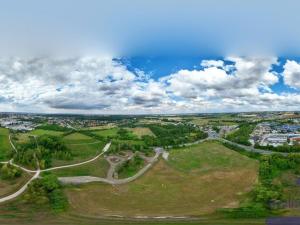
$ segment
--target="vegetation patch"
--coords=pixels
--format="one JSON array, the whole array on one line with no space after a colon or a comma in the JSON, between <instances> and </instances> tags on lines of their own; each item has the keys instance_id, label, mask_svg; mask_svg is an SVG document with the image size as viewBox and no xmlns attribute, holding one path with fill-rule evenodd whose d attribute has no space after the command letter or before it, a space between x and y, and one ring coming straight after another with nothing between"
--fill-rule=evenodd
<instances>
[{"instance_id":1,"label":"vegetation patch","mask_svg":"<svg viewBox=\"0 0 300 225\"><path fill-rule=\"evenodd\" d=\"M68 201L56 176L51 174L43 177L39 179L35 179L28 187L28 189L26 193L23 197L26 202L29 203L37 205L41 205L50 204L51 207L54 212L62 212L66 210L68 206Z\"/></svg>"},{"instance_id":2,"label":"vegetation patch","mask_svg":"<svg viewBox=\"0 0 300 225\"><path fill-rule=\"evenodd\" d=\"M133 176L141 169L142 169L145 164L144 160L138 155L134 155L133 158L125 162L119 167L117 171L118 173L118 178L125 178Z\"/></svg>"},{"instance_id":3,"label":"vegetation patch","mask_svg":"<svg viewBox=\"0 0 300 225\"><path fill-rule=\"evenodd\" d=\"M111 128L113 129L106 129L94 131L91 133L93 133L99 136L106 137L113 137L117 136L118 130L120 129L116 128Z\"/></svg>"},{"instance_id":4,"label":"vegetation patch","mask_svg":"<svg viewBox=\"0 0 300 225\"><path fill-rule=\"evenodd\" d=\"M10 158L10 156L12 149L9 140L9 130L5 128L1 128L0 126L0 161L2 161L6 160Z\"/></svg>"},{"instance_id":5,"label":"vegetation patch","mask_svg":"<svg viewBox=\"0 0 300 225\"><path fill-rule=\"evenodd\" d=\"M56 136L60 136L64 133L61 131L51 130L41 129L37 129L32 131L28 134L38 136L47 135Z\"/></svg>"},{"instance_id":6,"label":"vegetation patch","mask_svg":"<svg viewBox=\"0 0 300 225\"><path fill-rule=\"evenodd\" d=\"M163 147L171 146L175 146L186 143L194 142L198 140L203 139L207 137L207 134L196 128L194 126L181 124L176 125L172 124L165 125L155 124L151 124L146 126L155 134L155 137L147 135L143 136L142 139L147 146L165 146Z\"/></svg>"},{"instance_id":7,"label":"vegetation patch","mask_svg":"<svg viewBox=\"0 0 300 225\"><path fill-rule=\"evenodd\" d=\"M33 168L37 168L37 162L41 168L49 168L52 164L52 159L69 160L73 157L72 156L70 151L63 142L61 137L44 135L36 138L31 137L29 142L21 145L17 145L18 152L14 155L14 161L17 163L28 166Z\"/></svg>"},{"instance_id":8,"label":"vegetation patch","mask_svg":"<svg viewBox=\"0 0 300 225\"><path fill-rule=\"evenodd\" d=\"M253 131L255 127L255 125L254 124L244 123L239 126L239 129L227 135L226 138L227 139L230 141L245 145L250 146L251 144L249 141L250 135Z\"/></svg>"},{"instance_id":9,"label":"vegetation patch","mask_svg":"<svg viewBox=\"0 0 300 225\"><path fill-rule=\"evenodd\" d=\"M63 139L66 144L83 144L96 142L98 141L93 138L89 136L85 135L81 133L76 132L65 136L64 137Z\"/></svg>"},{"instance_id":10,"label":"vegetation patch","mask_svg":"<svg viewBox=\"0 0 300 225\"><path fill-rule=\"evenodd\" d=\"M78 176L89 176L106 177L107 173L108 170L110 166L108 162L104 158L100 158L90 163L79 166L68 168L56 170L55 169L52 173L59 177Z\"/></svg>"},{"instance_id":11,"label":"vegetation patch","mask_svg":"<svg viewBox=\"0 0 300 225\"><path fill-rule=\"evenodd\" d=\"M150 136L155 136L151 130L147 127L136 127L132 128L127 128L137 136L140 138L143 136L147 135Z\"/></svg>"},{"instance_id":12,"label":"vegetation patch","mask_svg":"<svg viewBox=\"0 0 300 225\"><path fill-rule=\"evenodd\" d=\"M279 154L265 155L260 155L252 153L243 152L240 148L226 144L229 147L251 157L259 160L259 182L250 194L248 201L243 202L240 208L233 210L224 210L225 214L230 217L263 217L267 215L278 214L278 210L285 209L285 213L293 211L289 204L294 201L299 205L300 198L290 196L298 196L300 190L296 186L296 177L298 177L300 166L300 156L295 154L291 154L287 156L283 156ZM294 177L292 186L290 182L288 182L283 178L283 174L287 175L287 172L290 177Z\"/></svg>"},{"instance_id":13,"label":"vegetation patch","mask_svg":"<svg viewBox=\"0 0 300 225\"><path fill-rule=\"evenodd\" d=\"M23 173L23 172L19 170L14 167L7 165L1 165L0 163L0 169L1 167L0 174L0 196L6 196L16 191L17 190L28 181L30 177L31 176L26 173Z\"/></svg>"}]
</instances>

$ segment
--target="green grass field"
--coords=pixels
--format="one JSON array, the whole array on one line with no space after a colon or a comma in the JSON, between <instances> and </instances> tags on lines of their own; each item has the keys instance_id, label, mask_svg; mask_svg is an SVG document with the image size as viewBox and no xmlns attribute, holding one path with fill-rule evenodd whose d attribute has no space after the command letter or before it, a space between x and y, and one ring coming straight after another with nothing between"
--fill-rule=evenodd
<instances>
[{"instance_id":1,"label":"green grass field","mask_svg":"<svg viewBox=\"0 0 300 225\"><path fill-rule=\"evenodd\" d=\"M119 128L110 128L112 129L108 129L93 131L94 134L105 137L112 137L117 135L118 129Z\"/></svg>"},{"instance_id":2,"label":"green grass field","mask_svg":"<svg viewBox=\"0 0 300 225\"><path fill-rule=\"evenodd\" d=\"M151 130L149 128L145 127L136 127L134 128L128 128L128 130L129 130L138 137L140 138L144 135L155 136Z\"/></svg>"},{"instance_id":3,"label":"green grass field","mask_svg":"<svg viewBox=\"0 0 300 225\"><path fill-rule=\"evenodd\" d=\"M109 164L103 157L101 158L100 158L91 163L75 167L57 170L54 170L53 173L59 177L70 176L89 176L106 177L108 169L109 169Z\"/></svg>"},{"instance_id":4,"label":"green grass field","mask_svg":"<svg viewBox=\"0 0 300 225\"><path fill-rule=\"evenodd\" d=\"M170 162L166 162L161 160L149 171L141 178L133 182L124 185L114 186L98 183L89 184L78 187L67 188L66 190L71 206L72 212L78 215L93 216L109 215L138 216L199 216L214 213L216 209L226 207L238 207L240 201L246 198L246 194L250 191L257 180L258 175L258 163L254 160L245 157L224 147L217 143L209 142L183 149L171 151ZM198 161L190 163L192 150ZM221 165L217 165L220 161Z\"/></svg>"},{"instance_id":5,"label":"green grass field","mask_svg":"<svg viewBox=\"0 0 300 225\"><path fill-rule=\"evenodd\" d=\"M88 136L80 133L74 133L70 134L64 137L63 139L66 144L78 144L93 143L98 141L93 138Z\"/></svg>"},{"instance_id":6,"label":"green grass field","mask_svg":"<svg viewBox=\"0 0 300 225\"><path fill-rule=\"evenodd\" d=\"M169 159L168 164L174 168L184 172L194 172L192 171L201 172L207 172L220 170L224 171L228 170L232 170L243 167L247 168L249 167L253 167L253 160L250 159L234 151L230 150L216 142L205 142L198 145L189 146L189 147L175 149L170 151Z\"/></svg>"},{"instance_id":7,"label":"green grass field","mask_svg":"<svg viewBox=\"0 0 300 225\"><path fill-rule=\"evenodd\" d=\"M60 136L64 133L60 131L46 130L41 129L38 129L34 130L28 133L31 135L36 135L38 136L45 135Z\"/></svg>"},{"instance_id":8,"label":"green grass field","mask_svg":"<svg viewBox=\"0 0 300 225\"><path fill-rule=\"evenodd\" d=\"M57 166L75 163L87 160L94 157L95 156L102 151L103 148L105 144L104 142L96 142L98 143L93 143L91 144L85 143L78 145L79 144L74 145L70 144L67 144L67 148L69 148L72 154L73 158L72 160L54 160L53 162L53 166Z\"/></svg>"},{"instance_id":9,"label":"green grass field","mask_svg":"<svg viewBox=\"0 0 300 225\"><path fill-rule=\"evenodd\" d=\"M5 128L0 128L0 161L8 160L9 159L9 155L12 150L9 140L9 130Z\"/></svg>"},{"instance_id":10,"label":"green grass field","mask_svg":"<svg viewBox=\"0 0 300 225\"><path fill-rule=\"evenodd\" d=\"M18 133L16 136L18 145L19 144L23 144L29 141L30 136L40 136L45 135L58 136L62 136L63 134L63 132L59 131L45 130L41 129L37 129L32 131L24 133Z\"/></svg>"}]
</instances>

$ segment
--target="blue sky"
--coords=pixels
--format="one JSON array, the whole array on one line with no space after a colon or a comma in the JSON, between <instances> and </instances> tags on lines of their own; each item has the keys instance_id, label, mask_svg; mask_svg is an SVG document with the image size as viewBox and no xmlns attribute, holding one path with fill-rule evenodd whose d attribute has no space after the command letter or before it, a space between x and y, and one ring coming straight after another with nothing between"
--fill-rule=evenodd
<instances>
[{"instance_id":1,"label":"blue sky","mask_svg":"<svg viewBox=\"0 0 300 225\"><path fill-rule=\"evenodd\" d=\"M262 0L243 1L237 0L220 1L216 0L146 0L142 1L134 0L123 1L119 0L102 1L90 0L64 1L52 0L1 1L0 14L0 111L62 112L73 113L102 113L106 114L218 112L276 110L299 110L300 96L300 30L299 1L294 0L278 1Z\"/></svg>"}]
</instances>

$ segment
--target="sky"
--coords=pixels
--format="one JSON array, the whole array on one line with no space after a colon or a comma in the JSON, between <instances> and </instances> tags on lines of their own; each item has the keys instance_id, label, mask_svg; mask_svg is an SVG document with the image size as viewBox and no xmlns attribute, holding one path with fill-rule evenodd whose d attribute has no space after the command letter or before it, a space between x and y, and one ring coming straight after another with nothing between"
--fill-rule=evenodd
<instances>
[{"instance_id":1,"label":"sky","mask_svg":"<svg viewBox=\"0 0 300 225\"><path fill-rule=\"evenodd\" d=\"M300 4L297 0L276 1L264 0L229 0L225 1L211 0L113 0L107 1L85 0L46 0L8 1L0 0L0 111L9 112L64 113L97 114L156 114L232 112L279 110L300 110L300 15L298 11Z\"/></svg>"}]
</instances>

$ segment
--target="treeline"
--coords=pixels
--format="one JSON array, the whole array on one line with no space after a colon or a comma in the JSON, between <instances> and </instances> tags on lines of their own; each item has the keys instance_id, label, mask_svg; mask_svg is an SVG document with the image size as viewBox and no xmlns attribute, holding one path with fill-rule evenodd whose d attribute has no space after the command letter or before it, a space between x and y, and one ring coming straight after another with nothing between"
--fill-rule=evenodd
<instances>
[{"instance_id":1,"label":"treeline","mask_svg":"<svg viewBox=\"0 0 300 225\"><path fill-rule=\"evenodd\" d=\"M300 152L300 145L290 145L284 144L286 145L277 146L275 147L271 145L264 146L258 145L260 144L255 144L255 148L266 150L280 152L285 152L289 153L296 152Z\"/></svg>"},{"instance_id":2,"label":"treeline","mask_svg":"<svg viewBox=\"0 0 300 225\"><path fill-rule=\"evenodd\" d=\"M50 204L50 206L54 212L62 212L66 210L68 206L68 202L66 197L63 192L62 187L58 180L56 176L51 174L52 175L46 175L43 177L39 179L35 179L30 185L29 183L28 189L26 193L23 198L28 203L30 203L39 206L43 206L47 204Z\"/></svg>"},{"instance_id":3,"label":"treeline","mask_svg":"<svg viewBox=\"0 0 300 225\"><path fill-rule=\"evenodd\" d=\"M255 125L254 124L244 123L240 125L238 130L231 133L226 136L226 139L233 142L249 146L252 144L249 141L250 135L253 131L255 127Z\"/></svg>"},{"instance_id":4,"label":"treeline","mask_svg":"<svg viewBox=\"0 0 300 225\"><path fill-rule=\"evenodd\" d=\"M72 131L72 129L65 127L60 126L56 124L44 124L39 126L36 128L46 130L56 131L67 132Z\"/></svg>"},{"instance_id":5,"label":"treeline","mask_svg":"<svg viewBox=\"0 0 300 225\"><path fill-rule=\"evenodd\" d=\"M285 200L283 196L283 185L273 182L275 178L279 176L283 171L292 170L296 173L299 173L300 163L300 156L295 154L291 154L287 156L283 156L279 154L265 155L261 155L257 153L248 152L237 146L227 143L223 143L223 145L231 149L239 152L252 158L259 160L259 184L255 186L255 187L250 194L251 200L245 203L241 204L241 207L234 209L225 209L221 210L226 216L236 218L252 218L265 217L273 213L273 210L282 207L282 204Z\"/></svg>"},{"instance_id":6,"label":"treeline","mask_svg":"<svg viewBox=\"0 0 300 225\"><path fill-rule=\"evenodd\" d=\"M142 136L142 140L144 141L147 146L171 146L169 145L175 146L180 145L186 143L194 142L200 139L203 139L207 137L206 133L192 126L180 124L181 125L164 125L152 124L150 125L145 125L155 134L155 138L154 136L150 136L148 135Z\"/></svg>"},{"instance_id":7,"label":"treeline","mask_svg":"<svg viewBox=\"0 0 300 225\"><path fill-rule=\"evenodd\" d=\"M20 164L29 166L34 168L38 167L37 163L39 163L40 168L47 168L51 166L53 158L58 159L64 160L68 160L72 158L71 152L66 146L63 141L61 137L52 136L48 135L43 135L37 138L31 137L29 142L21 145L17 146L18 151L14 155L14 161L20 163Z\"/></svg>"}]
</instances>

